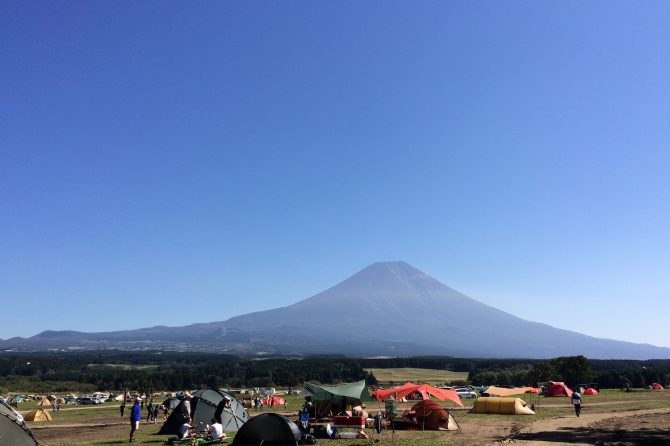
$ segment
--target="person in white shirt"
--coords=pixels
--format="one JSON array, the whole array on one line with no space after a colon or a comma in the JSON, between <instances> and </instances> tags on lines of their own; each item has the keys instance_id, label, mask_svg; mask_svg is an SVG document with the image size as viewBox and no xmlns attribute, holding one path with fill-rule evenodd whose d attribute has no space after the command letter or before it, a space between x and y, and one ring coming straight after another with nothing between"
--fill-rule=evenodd
<instances>
[{"instance_id":1,"label":"person in white shirt","mask_svg":"<svg viewBox=\"0 0 670 446\"><path fill-rule=\"evenodd\" d=\"M218 422L214 419L212 419L211 424L209 428L209 432L212 440L222 440L226 438L225 432L224 434L223 432L223 428L222 424Z\"/></svg>"},{"instance_id":2,"label":"person in white shirt","mask_svg":"<svg viewBox=\"0 0 670 446\"><path fill-rule=\"evenodd\" d=\"M190 425L191 419L189 418L179 429L179 439L186 439L190 437L191 436L191 432L192 426Z\"/></svg>"}]
</instances>

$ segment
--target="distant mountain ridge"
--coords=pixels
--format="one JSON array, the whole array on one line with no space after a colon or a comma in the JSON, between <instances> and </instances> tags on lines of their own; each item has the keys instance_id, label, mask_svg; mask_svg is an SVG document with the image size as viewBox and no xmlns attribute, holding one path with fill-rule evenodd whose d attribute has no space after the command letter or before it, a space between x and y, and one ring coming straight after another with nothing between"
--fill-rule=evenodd
<instances>
[{"instance_id":1,"label":"distant mountain ridge","mask_svg":"<svg viewBox=\"0 0 670 446\"><path fill-rule=\"evenodd\" d=\"M595 359L655 359L670 358L670 349L650 345L596 338L522 319L482 303L454 290L404 262L379 262L371 265L336 285L316 295L288 306L234 317L222 322L202 323L179 327L162 326L104 333L84 333L73 331L46 331L30 338L14 338L0 342L2 348L48 349L53 348L118 349L155 349L212 351L245 354L254 354L260 351L270 354L324 354L409 356L414 355L445 355L461 357L494 357L545 358L579 354Z\"/></svg>"}]
</instances>

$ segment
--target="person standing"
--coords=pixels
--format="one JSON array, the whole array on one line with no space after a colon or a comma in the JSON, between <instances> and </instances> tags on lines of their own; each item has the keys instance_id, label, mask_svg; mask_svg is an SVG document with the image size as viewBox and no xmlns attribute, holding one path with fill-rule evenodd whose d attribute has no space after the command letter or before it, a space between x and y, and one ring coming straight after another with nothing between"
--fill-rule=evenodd
<instances>
[{"instance_id":1,"label":"person standing","mask_svg":"<svg viewBox=\"0 0 670 446\"><path fill-rule=\"evenodd\" d=\"M147 422L152 421L154 410L153 400L152 402L151 400L147 406Z\"/></svg>"},{"instance_id":2,"label":"person standing","mask_svg":"<svg viewBox=\"0 0 670 446\"><path fill-rule=\"evenodd\" d=\"M131 409L130 419L131 427L129 442L135 442L135 435L137 430L138 430L141 417L141 410L139 400L140 399L136 399L132 408Z\"/></svg>"},{"instance_id":3,"label":"person standing","mask_svg":"<svg viewBox=\"0 0 670 446\"><path fill-rule=\"evenodd\" d=\"M576 391L574 391L571 398L572 404L573 404L576 415L578 417L580 416L582 401L580 393Z\"/></svg>"},{"instance_id":4,"label":"person standing","mask_svg":"<svg viewBox=\"0 0 670 446\"><path fill-rule=\"evenodd\" d=\"M120 406L119 411L120 409L120 416L123 417L124 415L125 409L125 405L126 407L125 400Z\"/></svg>"}]
</instances>

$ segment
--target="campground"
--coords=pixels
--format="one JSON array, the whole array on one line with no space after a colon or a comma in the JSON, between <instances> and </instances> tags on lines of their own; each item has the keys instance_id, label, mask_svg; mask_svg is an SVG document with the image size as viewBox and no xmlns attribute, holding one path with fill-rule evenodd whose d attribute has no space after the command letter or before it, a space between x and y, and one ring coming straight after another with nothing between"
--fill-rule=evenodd
<instances>
[{"instance_id":1,"label":"campground","mask_svg":"<svg viewBox=\"0 0 670 446\"><path fill-rule=\"evenodd\" d=\"M530 401L536 405L537 415L485 415L468 413L474 402L463 400L465 408L461 409L450 403L446 405L459 424L461 430L454 432L383 430L380 442L404 446L414 445L418 446L438 444L461 446L497 445L510 444L528 446L555 446L564 444L616 446L669 444L670 440L670 392L605 390L600 395L584 397L584 408L581 417L577 418L567 398L555 398L535 397ZM81 445L115 445L127 443L128 427L127 419L119 416L118 403L107 403L99 406L81 406L65 407L48 423L28 423L41 444L52 446ZM142 421L137 444L162 444L167 437L156 435L161 425ZM372 430L368 430L371 440L358 439L318 440L321 444L363 445L372 443L375 438ZM278 412L294 419L298 409L302 403L301 396L287 396L287 410ZM368 409L372 415L383 408L383 403L370 403ZM398 403L401 410L408 409L414 402ZM262 412L255 409L250 409L251 417ZM24 413L31 407L25 406L19 409Z\"/></svg>"}]
</instances>

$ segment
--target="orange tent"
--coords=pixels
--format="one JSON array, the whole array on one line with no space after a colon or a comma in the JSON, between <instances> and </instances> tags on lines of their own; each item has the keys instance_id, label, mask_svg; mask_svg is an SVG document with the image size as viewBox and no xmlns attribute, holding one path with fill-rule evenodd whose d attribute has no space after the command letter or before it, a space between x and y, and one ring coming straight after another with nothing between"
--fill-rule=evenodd
<instances>
[{"instance_id":1,"label":"orange tent","mask_svg":"<svg viewBox=\"0 0 670 446\"><path fill-rule=\"evenodd\" d=\"M429 395L433 396L442 401L448 399L462 407L464 407L456 391L437 388L428 384L415 384L408 382L399 387L388 389L381 389L373 392L373 397L378 400L385 400L392 396L396 399L400 399L414 392L419 392L422 396L424 400L429 399Z\"/></svg>"}]
</instances>

